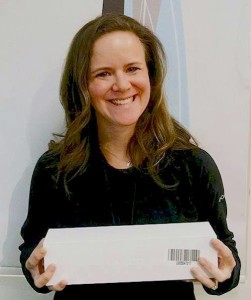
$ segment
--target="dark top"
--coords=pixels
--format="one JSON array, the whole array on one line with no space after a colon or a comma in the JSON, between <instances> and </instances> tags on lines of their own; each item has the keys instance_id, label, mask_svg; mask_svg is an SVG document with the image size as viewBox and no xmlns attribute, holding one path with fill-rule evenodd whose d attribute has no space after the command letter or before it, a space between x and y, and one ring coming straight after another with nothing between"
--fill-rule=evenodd
<instances>
[{"instance_id":1,"label":"dark top","mask_svg":"<svg viewBox=\"0 0 251 300\"><path fill-rule=\"evenodd\" d=\"M45 287L39 289L34 286L33 280L29 272L25 267L25 262L38 243L46 234L48 228L92 226L127 225L140 224L159 224L164 223L209 221L219 239L225 243L232 251L237 264L232 273L231 278L220 284L216 291L204 287L207 293L219 295L227 292L238 285L240 272L240 262L233 238L233 234L228 228L226 220L227 211L222 180L218 169L214 161L209 154L200 148L190 150L169 150L160 171L160 177L170 188L164 189L158 186L145 171L133 167L125 170L119 170L112 167L108 164L100 152L92 155L88 168L84 173L77 176L69 183L67 193L62 180L56 180L56 168L50 166L58 159L48 156L47 152L39 159L34 170L31 182L28 215L21 232L24 242L19 248L21 252L20 259L24 274L31 285L37 292L47 293L49 288ZM134 292L139 292L142 297L152 293L157 294L162 292L169 295L174 294L176 299L195 299L192 282L181 281L157 281L155 282L117 283L101 284L69 285L63 291L55 293L54 299L82 299L82 295L89 292L93 295L104 295L118 297L117 291L129 296Z\"/></svg>"}]
</instances>

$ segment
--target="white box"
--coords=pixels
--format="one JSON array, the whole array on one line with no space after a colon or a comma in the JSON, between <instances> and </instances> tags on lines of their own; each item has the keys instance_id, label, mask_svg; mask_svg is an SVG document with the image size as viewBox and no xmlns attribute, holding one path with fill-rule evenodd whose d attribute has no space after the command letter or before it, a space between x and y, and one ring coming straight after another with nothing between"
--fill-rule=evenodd
<instances>
[{"instance_id":1,"label":"white box","mask_svg":"<svg viewBox=\"0 0 251 300\"><path fill-rule=\"evenodd\" d=\"M180 223L164 224L117 226L88 227L74 228L49 229L44 241L44 245L47 250L45 258L45 268L51 263L56 264L57 268L53 278L49 281L48 285L53 285L62 280L66 280L68 284L102 283L123 282L150 281L187 279L193 279L190 268L197 265L198 256L205 257L217 266L217 254L210 244L210 240L217 237L208 222L198 222L196 223Z\"/></svg>"}]
</instances>

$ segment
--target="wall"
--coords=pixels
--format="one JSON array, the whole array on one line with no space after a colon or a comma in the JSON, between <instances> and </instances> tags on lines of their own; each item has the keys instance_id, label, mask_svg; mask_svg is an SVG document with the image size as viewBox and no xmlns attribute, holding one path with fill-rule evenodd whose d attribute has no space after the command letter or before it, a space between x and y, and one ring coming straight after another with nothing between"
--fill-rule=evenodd
<instances>
[{"instance_id":1,"label":"wall","mask_svg":"<svg viewBox=\"0 0 251 300\"><path fill-rule=\"evenodd\" d=\"M234 232L243 263L242 274L245 276L247 243L246 237L247 229L247 206L249 194L249 154L250 132L250 105L251 71L249 64L248 39L248 12L250 5L248 1L243 1L193 0L193 5L188 1L183 1L183 18L186 42L187 65L189 96L190 129L200 142L202 146L214 157L221 172L225 188L225 194L228 205L228 222L230 227Z\"/></svg>"},{"instance_id":2,"label":"wall","mask_svg":"<svg viewBox=\"0 0 251 300\"><path fill-rule=\"evenodd\" d=\"M15 299L52 299L52 295L40 295L31 290L20 272L17 247L21 242L19 231L26 214L30 176L37 158L45 151L52 132L60 132L63 128L62 112L58 99L58 86L64 58L73 35L88 20L101 13L103 1L97 0L86 1L78 0L73 1L61 0L47 1L31 0L13 1L1 0L0 5L0 38L2 42L0 50L0 86L1 90L0 107L0 139L2 143L0 150L1 159L0 164L1 199L0 206L0 290L0 299L6 300ZM182 7L185 36L189 101L190 129L217 161L223 176L229 207L229 223L236 235L237 242L240 246L240 253L244 263L242 273L244 282L237 288L220 299L229 299L245 300L251 291L250 270L251 263L249 222L250 208L248 204L248 140L250 136L249 124L250 110L250 69L247 64L248 60L247 44L248 0L182 0ZM196 292L199 300L211 297L206 295L200 286L196 284Z\"/></svg>"},{"instance_id":3,"label":"wall","mask_svg":"<svg viewBox=\"0 0 251 300\"><path fill-rule=\"evenodd\" d=\"M251 20L251 1L205 0L195 0L189 1L183 0L182 4L183 18L186 41L187 64L189 95L189 110L191 130L199 140L204 148L208 150L216 160L223 177L228 205L228 222L230 227L234 231L243 264L241 274L241 284L234 290L220 297L229 300L235 299L244 300L249 299L251 291L251 218L250 192L251 188L251 170L250 166L251 156L250 146L251 128L251 108L250 104L251 78L251 50L250 44ZM200 285L196 285L196 294L198 299L208 299L213 297L206 294Z\"/></svg>"},{"instance_id":4,"label":"wall","mask_svg":"<svg viewBox=\"0 0 251 300\"><path fill-rule=\"evenodd\" d=\"M14 267L19 265L17 247L21 241L19 231L27 212L29 185L31 175L34 165L38 158L47 148L48 141L52 138L52 132L61 133L64 127L64 115L59 100L58 93L60 76L67 51L73 36L82 25L102 12L102 0L77 1L71 2L66 0L44 1L21 0L23 1L0 1L0 25L1 47L0 51L1 63L1 76L0 130L1 142L0 153L1 157L0 166L1 172L0 176L1 182L0 223L0 266L9 266Z\"/></svg>"}]
</instances>

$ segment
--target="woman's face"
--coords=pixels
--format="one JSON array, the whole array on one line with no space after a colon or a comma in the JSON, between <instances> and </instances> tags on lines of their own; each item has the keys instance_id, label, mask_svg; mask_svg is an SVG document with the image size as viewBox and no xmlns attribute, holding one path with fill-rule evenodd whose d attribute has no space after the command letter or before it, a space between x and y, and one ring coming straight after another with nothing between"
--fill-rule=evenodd
<instances>
[{"instance_id":1,"label":"woman's face","mask_svg":"<svg viewBox=\"0 0 251 300\"><path fill-rule=\"evenodd\" d=\"M90 66L88 87L91 97L92 105L96 112L97 121L99 127L128 126L135 126L139 118L149 103L150 93L150 83L143 45L135 34L125 31L116 31L104 35L94 42Z\"/></svg>"}]
</instances>

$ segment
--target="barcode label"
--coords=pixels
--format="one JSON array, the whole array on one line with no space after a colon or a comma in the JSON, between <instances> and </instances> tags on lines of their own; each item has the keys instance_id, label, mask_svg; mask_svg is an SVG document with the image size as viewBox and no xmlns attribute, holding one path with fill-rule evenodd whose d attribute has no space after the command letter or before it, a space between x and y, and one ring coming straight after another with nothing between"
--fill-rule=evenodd
<instances>
[{"instance_id":1,"label":"barcode label","mask_svg":"<svg viewBox=\"0 0 251 300\"><path fill-rule=\"evenodd\" d=\"M176 261L178 265L179 264L185 264L190 263L193 261L198 261L198 259L200 255L200 250L194 249L168 249L168 260L171 261Z\"/></svg>"}]
</instances>

